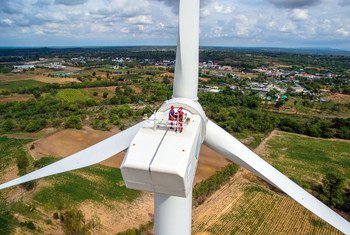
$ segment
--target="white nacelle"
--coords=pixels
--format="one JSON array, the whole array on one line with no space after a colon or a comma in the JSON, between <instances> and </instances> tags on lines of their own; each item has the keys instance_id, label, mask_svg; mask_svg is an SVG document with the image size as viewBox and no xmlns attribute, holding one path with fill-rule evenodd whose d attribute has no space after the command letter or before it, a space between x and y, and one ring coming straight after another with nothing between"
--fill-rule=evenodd
<instances>
[{"instance_id":1,"label":"white nacelle","mask_svg":"<svg viewBox=\"0 0 350 235\"><path fill-rule=\"evenodd\" d=\"M129 188L166 194L182 197L186 197L191 190L197 166L200 147L203 141L201 134L203 120L199 115L193 114L185 110L184 111L189 119L188 123L184 124L182 133L176 132L171 127L170 121L168 121L169 110L163 112L159 111L152 116L144 125L134 138L125 157L121 167L122 175L127 187Z\"/></svg>"}]
</instances>

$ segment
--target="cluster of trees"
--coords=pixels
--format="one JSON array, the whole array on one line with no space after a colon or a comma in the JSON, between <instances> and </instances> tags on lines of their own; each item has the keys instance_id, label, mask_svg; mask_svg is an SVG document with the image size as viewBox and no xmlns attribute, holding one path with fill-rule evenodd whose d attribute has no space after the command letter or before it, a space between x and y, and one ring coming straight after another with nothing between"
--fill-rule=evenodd
<instances>
[{"instance_id":1,"label":"cluster of trees","mask_svg":"<svg viewBox=\"0 0 350 235\"><path fill-rule=\"evenodd\" d=\"M86 108L97 104L89 102L82 102L75 104L67 103L53 96L44 96L46 97L41 97L35 100L31 100L26 102L17 102L2 104L0 104L0 127L2 132L20 131L33 132L40 130L48 126L56 127L60 125L72 116L81 116L86 114L87 112ZM73 121L69 120L68 124L69 124Z\"/></svg>"},{"instance_id":2,"label":"cluster of trees","mask_svg":"<svg viewBox=\"0 0 350 235\"><path fill-rule=\"evenodd\" d=\"M8 66L0 65L0 73L10 73L12 71L12 67Z\"/></svg>"},{"instance_id":3,"label":"cluster of trees","mask_svg":"<svg viewBox=\"0 0 350 235\"><path fill-rule=\"evenodd\" d=\"M266 133L271 131L276 128L286 131L316 137L350 139L350 119L325 119L317 118L307 119L294 115L284 115L257 110L253 110L242 107L233 107L229 108L220 108L218 112L210 112L210 117L221 126L231 133L239 133L247 130L250 131L262 133Z\"/></svg>"},{"instance_id":4,"label":"cluster of trees","mask_svg":"<svg viewBox=\"0 0 350 235\"><path fill-rule=\"evenodd\" d=\"M338 174L333 172L331 172L326 174L325 178L323 179L323 183L319 191L319 196L321 200L325 202L329 205L339 209L346 212L350 212L350 192L346 190L345 183L346 182L345 178Z\"/></svg>"},{"instance_id":5,"label":"cluster of trees","mask_svg":"<svg viewBox=\"0 0 350 235\"><path fill-rule=\"evenodd\" d=\"M216 191L223 185L238 171L239 167L239 166L233 163L224 168L224 169L214 175L210 177L206 180L199 183L194 187L193 192L193 199L194 205L198 205L202 204L205 200L209 196Z\"/></svg>"},{"instance_id":6,"label":"cluster of trees","mask_svg":"<svg viewBox=\"0 0 350 235\"><path fill-rule=\"evenodd\" d=\"M234 91L229 88L225 88L222 93L216 93L218 94L208 92L204 93L199 93L199 97L200 101L203 106L208 108L208 111L212 111L215 113L218 111L219 107L225 107L240 106L247 107L253 109L257 109L259 106L260 108L261 100L258 96L253 94L247 95L244 94L240 91Z\"/></svg>"},{"instance_id":7,"label":"cluster of trees","mask_svg":"<svg viewBox=\"0 0 350 235\"><path fill-rule=\"evenodd\" d=\"M278 124L278 126L281 130L291 132L302 134L315 137L331 138L335 137L345 139L350 139L350 118L346 119L342 119L336 118L337 119L332 119L310 118L312 119L299 118L295 116L291 116L282 118Z\"/></svg>"},{"instance_id":8,"label":"cluster of trees","mask_svg":"<svg viewBox=\"0 0 350 235\"><path fill-rule=\"evenodd\" d=\"M121 129L123 129L131 122L139 121L142 116L146 114L146 115L150 116L153 112L152 108L148 106L140 109L133 109L128 105L118 105L120 106L113 107L109 109L103 109L99 111L97 115L94 119L91 124L94 129L105 130L110 130L113 126L117 126Z\"/></svg>"}]
</instances>

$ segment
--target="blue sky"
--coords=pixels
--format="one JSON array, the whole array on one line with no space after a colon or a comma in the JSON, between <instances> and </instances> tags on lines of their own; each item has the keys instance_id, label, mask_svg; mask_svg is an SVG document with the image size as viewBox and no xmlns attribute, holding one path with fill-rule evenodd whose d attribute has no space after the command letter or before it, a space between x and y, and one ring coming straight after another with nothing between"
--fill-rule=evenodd
<instances>
[{"instance_id":1,"label":"blue sky","mask_svg":"<svg viewBox=\"0 0 350 235\"><path fill-rule=\"evenodd\" d=\"M175 45L177 37L177 0L0 0L0 46L109 46L132 45ZM216 0L202 0L201 15L201 46L245 46L252 47L256 46L277 47L323 47L345 49L350 50L350 0Z\"/></svg>"}]
</instances>

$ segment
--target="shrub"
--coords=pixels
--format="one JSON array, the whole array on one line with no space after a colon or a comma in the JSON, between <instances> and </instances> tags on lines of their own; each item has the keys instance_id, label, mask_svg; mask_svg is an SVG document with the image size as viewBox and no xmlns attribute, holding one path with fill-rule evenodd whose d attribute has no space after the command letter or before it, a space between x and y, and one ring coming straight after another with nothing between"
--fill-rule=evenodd
<instances>
[{"instance_id":1,"label":"shrub","mask_svg":"<svg viewBox=\"0 0 350 235\"><path fill-rule=\"evenodd\" d=\"M66 121L65 126L65 128L80 129L82 128L82 121L80 117L78 116L72 116Z\"/></svg>"},{"instance_id":2,"label":"shrub","mask_svg":"<svg viewBox=\"0 0 350 235\"><path fill-rule=\"evenodd\" d=\"M25 227L31 230L36 230L36 226L35 225L33 222L34 221L24 221L26 222L22 222L19 224L23 227Z\"/></svg>"},{"instance_id":3,"label":"shrub","mask_svg":"<svg viewBox=\"0 0 350 235\"><path fill-rule=\"evenodd\" d=\"M333 172L329 173L327 173L323 181L322 194L322 199L324 199L329 205L338 207L339 208L343 207L345 196L344 190L345 184L345 179L341 176Z\"/></svg>"},{"instance_id":4,"label":"shrub","mask_svg":"<svg viewBox=\"0 0 350 235\"><path fill-rule=\"evenodd\" d=\"M11 131L14 127L14 122L11 120L6 120L2 123L1 127L3 131L4 130L6 132L7 132Z\"/></svg>"},{"instance_id":5,"label":"shrub","mask_svg":"<svg viewBox=\"0 0 350 235\"><path fill-rule=\"evenodd\" d=\"M46 125L47 122L43 119L37 119L39 120L30 121L28 125L25 127L25 131L28 132L33 132L43 129Z\"/></svg>"},{"instance_id":6,"label":"shrub","mask_svg":"<svg viewBox=\"0 0 350 235\"><path fill-rule=\"evenodd\" d=\"M99 226L99 222L94 220L92 220L87 223L86 222L83 214L81 210L76 209L72 209L65 212L61 216L61 220L63 224L63 229L65 233L65 234L72 235L80 235L91 234L90 229L94 228Z\"/></svg>"}]
</instances>

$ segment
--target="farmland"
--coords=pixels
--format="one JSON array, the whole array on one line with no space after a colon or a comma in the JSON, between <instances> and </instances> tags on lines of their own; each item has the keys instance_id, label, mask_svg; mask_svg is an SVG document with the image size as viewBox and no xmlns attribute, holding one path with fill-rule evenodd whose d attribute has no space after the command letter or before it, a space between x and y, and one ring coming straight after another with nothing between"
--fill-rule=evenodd
<instances>
[{"instance_id":1,"label":"farmland","mask_svg":"<svg viewBox=\"0 0 350 235\"><path fill-rule=\"evenodd\" d=\"M19 88L30 88L44 86L45 84L45 83L33 80L20 80L18 81L0 81L0 91L3 90L15 90Z\"/></svg>"},{"instance_id":2,"label":"farmland","mask_svg":"<svg viewBox=\"0 0 350 235\"><path fill-rule=\"evenodd\" d=\"M327 173L334 172L345 180L343 209L337 205L331 205L349 219L346 199L350 198L350 141L350 107L348 58L332 56L311 56L261 52L249 54L244 51L209 50L203 49L201 55L199 89L198 97L208 117L237 138L293 180L325 202L319 190L323 187ZM163 101L172 98L175 50L122 49L75 49L69 54L70 49L62 51L47 61L60 61L61 69L40 66L27 70L11 72L13 64L31 63L29 58L24 61L10 62L0 66L0 99L0 180L4 182L44 166L86 148L135 124L158 109ZM0 191L0 234L59 234L68 233L63 222L67 214L81 219L80 226L94 224L90 231L95 234L114 234L152 222L153 218L153 194L126 189L120 173L119 167L125 153L123 152L95 166L43 179L35 182ZM193 225L193 234L339 234L336 230L303 208L288 197L207 147L202 146L195 179ZM305 73L319 74L317 79L304 78ZM305 93L294 92L295 86L303 88ZM221 91L217 93L211 91L214 87Z\"/></svg>"},{"instance_id":3,"label":"farmland","mask_svg":"<svg viewBox=\"0 0 350 235\"><path fill-rule=\"evenodd\" d=\"M63 89L65 90L60 90L57 95L57 97L63 101L70 103L74 103L77 102L77 103L81 102L85 102L91 100L92 100L92 96L90 96L87 92L83 90L71 89Z\"/></svg>"},{"instance_id":4,"label":"farmland","mask_svg":"<svg viewBox=\"0 0 350 235\"><path fill-rule=\"evenodd\" d=\"M314 184L318 184L327 172L337 172L347 179L349 184L350 174L350 142L343 140L327 140L319 138L312 138L284 132L277 132L276 136L267 142L266 151L264 154L264 158L270 163L282 172L300 184L304 187L309 188Z\"/></svg>"},{"instance_id":5,"label":"farmland","mask_svg":"<svg viewBox=\"0 0 350 235\"><path fill-rule=\"evenodd\" d=\"M318 218L294 201L286 196L275 192L256 183L256 179L249 173L242 169L229 183L219 190L202 205L194 210L194 215L193 234L211 234L215 235L224 234L325 234L340 234L339 232Z\"/></svg>"},{"instance_id":6,"label":"farmland","mask_svg":"<svg viewBox=\"0 0 350 235\"><path fill-rule=\"evenodd\" d=\"M215 193L203 204L194 210L193 234L326 234L340 234L340 233L284 194L270 189L260 180L246 170L241 169L229 182ZM349 180L349 142L342 140L328 140L297 135L278 131L274 131L273 135L261 144L257 150L266 160L292 179L307 189L311 188L310 182L319 184L325 173L329 171L337 171Z\"/></svg>"}]
</instances>

